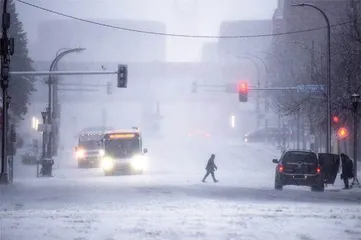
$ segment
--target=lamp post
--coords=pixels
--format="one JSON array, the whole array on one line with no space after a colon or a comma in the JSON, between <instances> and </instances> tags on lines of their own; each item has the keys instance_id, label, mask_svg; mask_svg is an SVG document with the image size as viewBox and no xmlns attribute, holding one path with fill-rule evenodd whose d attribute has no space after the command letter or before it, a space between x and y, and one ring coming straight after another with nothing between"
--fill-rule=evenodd
<instances>
[{"instance_id":1,"label":"lamp post","mask_svg":"<svg viewBox=\"0 0 361 240\"><path fill-rule=\"evenodd\" d=\"M361 186L357 177L357 172L358 152L358 135L357 137L358 129L358 117L357 119L358 108L360 100L360 95L358 94L353 94L352 96L351 94L351 99L353 107L353 111L354 119L353 118L354 124L354 132L353 136L354 140L353 152L354 164L354 177L351 186L358 185L360 188Z\"/></svg>"},{"instance_id":2,"label":"lamp post","mask_svg":"<svg viewBox=\"0 0 361 240\"><path fill-rule=\"evenodd\" d=\"M43 129L42 142L42 157L43 159L46 155L46 133L45 129ZM49 114L45 111L43 112L41 112L43 123L44 126L46 126L46 122L47 114Z\"/></svg>"},{"instance_id":3,"label":"lamp post","mask_svg":"<svg viewBox=\"0 0 361 240\"><path fill-rule=\"evenodd\" d=\"M48 113L47 110L42 112L41 111L42 121L43 119L42 140L42 150L41 157L39 161L37 161L36 176L39 177L40 177L40 167L39 165L44 163L44 159L45 159L47 155L46 150L46 140L47 120Z\"/></svg>"},{"instance_id":4,"label":"lamp post","mask_svg":"<svg viewBox=\"0 0 361 240\"><path fill-rule=\"evenodd\" d=\"M11 138L7 137L6 150L6 159L8 167L8 182L11 183L13 182L13 153L12 155L13 148L13 144L11 140L12 140ZM9 110L11 99L11 97L10 96L6 96L6 109L5 107L6 113L6 122L4 123L6 126L6 130L5 134L8 136L10 135L9 132Z\"/></svg>"},{"instance_id":5,"label":"lamp post","mask_svg":"<svg viewBox=\"0 0 361 240\"><path fill-rule=\"evenodd\" d=\"M6 184L9 183L8 169L7 152L7 125L6 127L7 119L7 112L6 105L8 90L9 82L10 62L10 58L14 53L14 38L8 38L8 30L10 27L11 22L10 13L7 12L8 0L4 0L3 3L2 26L2 36L0 40L1 50L0 48L1 62L1 78L2 100L2 123L3 121L2 130L2 143L1 147L2 153L1 160L1 164L0 183Z\"/></svg>"},{"instance_id":6,"label":"lamp post","mask_svg":"<svg viewBox=\"0 0 361 240\"><path fill-rule=\"evenodd\" d=\"M319 8L311 4L302 3L300 4L295 4L291 6L298 7L308 7L313 8L320 12L323 16L327 24L327 38L328 52L327 56L328 60L327 69L327 116L327 121L326 148L326 152L329 153L331 152L331 100L331 29L329 19L325 12Z\"/></svg>"},{"instance_id":7,"label":"lamp post","mask_svg":"<svg viewBox=\"0 0 361 240\"><path fill-rule=\"evenodd\" d=\"M52 76L48 76L48 106L47 110L48 118L48 124L52 127L53 111L53 106L52 95L55 94L55 90L53 94L52 93L54 89L54 85L53 81ZM78 52L85 50L85 48L75 48L71 49L68 49L60 53L58 51L56 56L52 63L51 64L49 71L54 71L55 68L60 59L66 55L71 53ZM53 128L51 127L51 131L49 132L47 144L47 157L50 158L52 157L53 149L52 150L53 138L53 134L52 130Z\"/></svg>"}]
</instances>

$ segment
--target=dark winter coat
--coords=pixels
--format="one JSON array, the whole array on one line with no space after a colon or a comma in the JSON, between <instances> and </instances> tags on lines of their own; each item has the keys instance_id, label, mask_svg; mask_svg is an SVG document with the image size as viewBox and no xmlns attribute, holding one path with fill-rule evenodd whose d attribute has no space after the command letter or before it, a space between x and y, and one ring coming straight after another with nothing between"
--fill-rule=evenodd
<instances>
[{"instance_id":1,"label":"dark winter coat","mask_svg":"<svg viewBox=\"0 0 361 240\"><path fill-rule=\"evenodd\" d=\"M214 162L215 156L212 155L208 161L205 169L209 172L214 172L217 168L216 164Z\"/></svg>"},{"instance_id":2,"label":"dark winter coat","mask_svg":"<svg viewBox=\"0 0 361 240\"><path fill-rule=\"evenodd\" d=\"M341 155L342 167L342 178L345 179L353 178L354 177L353 170L353 161L346 155Z\"/></svg>"}]
</instances>

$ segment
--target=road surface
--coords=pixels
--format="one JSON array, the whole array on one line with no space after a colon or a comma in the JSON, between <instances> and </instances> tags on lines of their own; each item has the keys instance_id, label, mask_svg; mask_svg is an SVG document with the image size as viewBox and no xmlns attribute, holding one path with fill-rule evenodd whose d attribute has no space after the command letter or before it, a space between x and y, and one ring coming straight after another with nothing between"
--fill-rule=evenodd
<instances>
[{"instance_id":1,"label":"road surface","mask_svg":"<svg viewBox=\"0 0 361 240\"><path fill-rule=\"evenodd\" d=\"M167 141L148 143L150 168L144 175L104 177L100 169L77 169L69 148L65 150L57 160L53 178L35 178L34 166L18 166L15 183L10 186L0 186L1 193L0 214L0 240L15 240L35 239L39 240L58 239L71 240L164 239L268 239L328 240L337 239L361 239L361 190L341 190L342 186L339 181L323 193L311 192L309 188L295 187L287 187L282 191L274 191L274 164L270 161L279 154L272 146L248 144L213 143L201 144L196 141L189 144L171 144ZM207 158L213 151L216 155L216 163L220 169L215 173L220 182L215 184L209 178L207 183L201 183Z\"/></svg>"}]
</instances>

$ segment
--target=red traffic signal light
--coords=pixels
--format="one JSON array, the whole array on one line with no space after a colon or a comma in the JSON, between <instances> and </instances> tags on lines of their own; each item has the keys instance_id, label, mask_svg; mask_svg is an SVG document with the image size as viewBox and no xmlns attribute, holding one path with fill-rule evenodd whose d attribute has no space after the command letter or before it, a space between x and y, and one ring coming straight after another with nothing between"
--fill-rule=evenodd
<instances>
[{"instance_id":1,"label":"red traffic signal light","mask_svg":"<svg viewBox=\"0 0 361 240\"><path fill-rule=\"evenodd\" d=\"M338 124L340 121L339 117L335 116L332 118L333 123L334 123Z\"/></svg>"},{"instance_id":2,"label":"red traffic signal light","mask_svg":"<svg viewBox=\"0 0 361 240\"><path fill-rule=\"evenodd\" d=\"M240 81L238 84L238 92L243 93L248 93L248 83L243 81Z\"/></svg>"},{"instance_id":3,"label":"red traffic signal light","mask_svg":"<svg viewBox=\"0 0 361 240\"><path fill-rule=\"evenodd\" d=\"M239 81L238 85L237 90L239 94L239 102L247 102L248 100L248 83L244 81Z\"/></svg>"},{"instance_id":4,"label":"red traffic signal light","mask_svg":"<svg viewBox=\"0 0 361 240\"><path fill-rule=\"evenodd\" d=\"M344 139L344 138L348 137L349 133L347 128L343 127L341 127L337 132L337 134L340 139Z\"/></svg>"}]
</instances>

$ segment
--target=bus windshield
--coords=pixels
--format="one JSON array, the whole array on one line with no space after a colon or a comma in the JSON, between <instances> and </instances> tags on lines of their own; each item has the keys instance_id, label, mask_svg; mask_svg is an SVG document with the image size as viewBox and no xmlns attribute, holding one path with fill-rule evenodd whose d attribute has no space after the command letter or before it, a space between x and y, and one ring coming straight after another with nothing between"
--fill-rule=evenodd
<instances>
[{"instance_id":1,"label":"bus windshield","mask_svg":"<svg viewBox=\"0 0 361 240\"><path fill-rule=\"evenodd\" d=\"M139 154L141 150L140 149L140 143L139 138L132 138L128 139L123 139L105 140L104 143L104 149L107 155L111 157L118 158L126 158L131 157L136 154Z\"/></svg>"}]
</instances>

